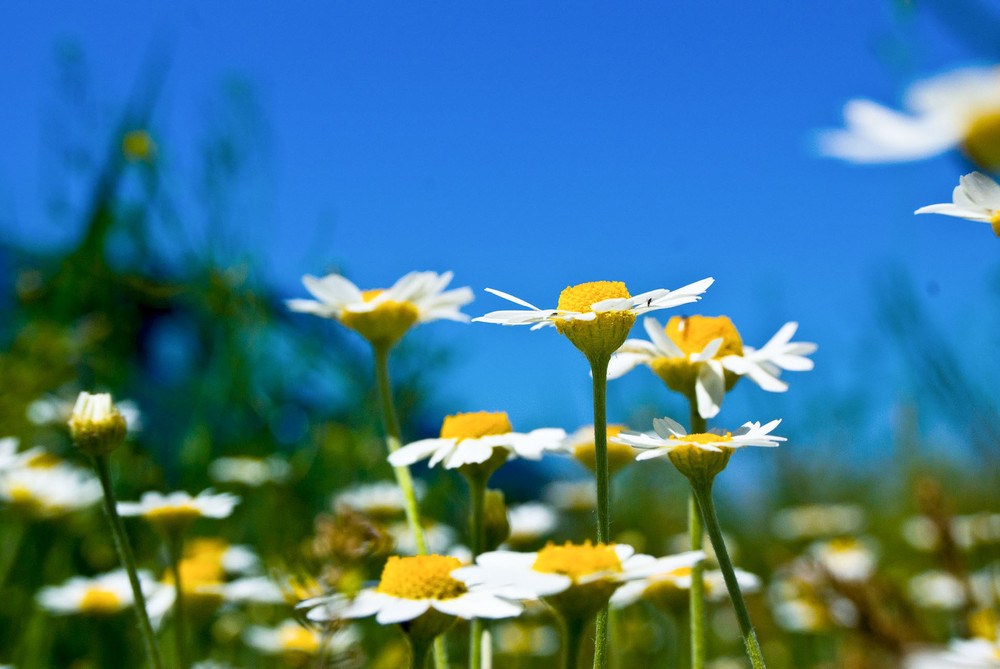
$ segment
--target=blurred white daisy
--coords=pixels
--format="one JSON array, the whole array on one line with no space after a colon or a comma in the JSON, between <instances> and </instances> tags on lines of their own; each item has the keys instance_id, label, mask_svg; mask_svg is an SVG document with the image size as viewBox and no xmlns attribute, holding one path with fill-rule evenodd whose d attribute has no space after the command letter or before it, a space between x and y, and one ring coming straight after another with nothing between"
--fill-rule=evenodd
<instances>
[{"instance_id":1,"label":"blurred white daisy","mask_svg":"<svg viewBox=\"0 0 1000 669\"><path fill-rule=\"evenodd\" d=\"M450 552L455 545L457 534L454 528L439 522L432 522L424 526L425 541L429 552L442 554ZM388 526L387 530L395 542L395 552L402 555L416 555L418 551L407 522L399 522Z\"/></svg>"},{"instance_id":2,"label":"blurred white daisy","mask_svg":"<svg viewBox=\"0 0 1000 669\"><path fill-rule=\"evenodd\" d=\"M250 624L244 631L243 638L246 644L263 654L271 656L294 655L315 656L319 654L324 640L321 634L300 624L294 620L286 620L273 628ZM361 639L355 627L347 627L334 632L326 641L326 646L322 650L327 653L336 655L342 653Z\"/></svg>"},{"instance_id":3,"label":"blurred white daisy","mask_svg":"<svg viewBox=\"0 0 1000 669\"><path fill-rule=\"evenodd\" d=\"M882 163L915 161L935 156L956 148L961 149L971 160L988 169L996 168L1000 163L1000 70L992 66L956 69L912 84L904 93L902 111L896 111L869 100L859 99L850 100L844 107L845 129L821 132L817 147L822 154L858 163Z\"/></svg>"},{"instance_id":4,"label":"blurred white daisy","mask_svg":"<svg viewBox=\"0 0 1000 669\"><path fill-rule=\"evenodd\" d=\"M596 459L595 430L593 424L579 428L571 434L561 443L559 450L568 453L592 472L596 472ZM609 475L613 475L630 463L634 461L636 453L632 448L624 444L618 443L610 439L620 433L626 427L622 425L608 425L606 430L608 439L607 446L607 458Z\"/></svg>"},{"instance_id":5,"label":"blurred white daisy","mask_svg":"<svg viewBox=\"0 0 1000 669\"><path fill-rule=\"evenodd\" d=\"M90 508L98 504L104 495L98 478L86 470L64 464L59 464L51 467L22 467L5 471L0 476L0 500L18 510L42 518L51 518Z\"/></svg>"},{"instance_id":6,"label":"blurred white daisy","mask_svg":"<svg viewBox=\"0 0 1000 669\"><path fill-rule=\"evenodd\" d=\"M680 604L687 606L688 594L693 580L691 567L686 566L671 571L654 575L627 583L614 593L611 599L611 605L615 608L623 608L642 599L648 599L656 603ZM729 596L722 571L710 570L703 573L705 600L717 602L727 600ZM734 570L741 592L745 595L757 592L761 589L760 577L740 569ZM662 607L669 609L670 605Z\"/></svg>"},{"instance_id":7,"label":"blurred white daisy","mask_svg":"<svg viewBox=\"0 0 1000 669\"><path fill-rule=\"evenodd\" d=\"M855 537L842 537L827 541L815 543L809 547L809 552L812 556L832 578L845 583L854 583L866 581L874 572L876 567L876 554L869 542L861 540Z\"/></svg>"},{"instance_id":8,"label":"blurred white daisy","mask_svg":"<svg viewBox=\"0 0 1000 669\"><path fill-rule=\"evenodd\" d=\"M545 451L558 450L566 432L557 428L540 428L527 433L513 433L507 414L502 412L474 412L447 416L442 425L440 437L420 440L409 444L390 454L388 461L394 466L407 466L429 457L429 466L433 467L440 463L447 469L455 469L467 465L485 465L497 459L496 466L511 458L540 459Z\"/></svg>"},{"instance_id":9,"label":"blurred white daisy","mask_svg":"<svg viewBox=\"0 0 1000 669\"><path fill-rule=\"evenodd\" d=\"M962 608L967 601L966 590L961 581L952 574L941 571L930 571L919 574L910 579L907 585L907 590L911 600L917 605L926 608L956 611Z\"/></svg>"},{"instance_id":10,"label":"blurred white daisy","mask_svg":"<svg viewBox=\"0 0 1000 669\"><path fill-rule=\"evenodd\" d=\"M446 615L465 619L480 618L495 619L513 617L521 614L522 606L510 600L507 588L475 583L465 584L451 574L463 564L457 558L438 555L423 555L408 557L391 556L384 567L378 586L360 591L352 600L338 594L300 602L299 608L307 610L306 618L319 622L340 618L359 618L375 616L377 622L384 625L412 621L433 610Z\"/></svg>"},{"instance_id":11,"label":"blurred white daisy","mask_svg":"<svg viewBox=\"0 0 1000 669\"><path fill-rule=\"evenodd\" d=\"M558 515L550 505L535 502L511 506L508 511L510 532L507 542L514 546L520 546L537 541L549 535L558 526Z\"/></svg>"},{"instance_id":12,"label":"blurred white daisy","mask_svg":"<svg viewBox=\"0 0 1000 669\"><path fill-rule=\"evenodd\" d=\"M257 458L248 456L222 457L212 461L209 465L208 472L211 479L217 483L232 483L244 485L250 487L257 487L269 483L282 483L289 479L291 472L291 466L285 459L277 455L272 455L265 458Z\"/></svg>"},{"instance_id":13,"label":"blurred white daisy","mask_svg":"<svg viewBox=\"0 0 1000 669\"><path fill-rule=\"evenodd\" d=\"M189 493L182 491L171 492L165 495L155 491L144 492L139 502L118 502L117 508L120 515L127 517L141 517L155 526L166 529L186 525L198 518L224 518L229 516L240 501L238 496L227 493L216 493L211 489L207 489L192 497Z\"/></svg>"},{"instance_id":14,"label":"blurred white daisy","mask_svg":"<svg viewBox=\"0 0 1000 669\"><path fill-rule=\"evenodd\" d=\"M699 551L659 558L635 553L633 548L625 544L593 544L588 541L582 544L550 544L536 552L497 551L485 553L477 557L476 564L456 570L454 576L468 585L487 584L498 587L507 587L519 592L520 599L541 598L565 615L589 618L607 603L614 592L626 582L691 566L704 558L704 553Z\"/></svg>"},{"instance_id":15,"label":"blurred white daisy","mask_svg":"<svg viewBox=\"0 0 1000 669\"><path fill-rule=\"evenodd\" d=\"M758 422L748 422L732 433L719 431L688 435L682 426L668 417L653 419L655 435L631 432L623 432L613 438L621 443L645 450L636 456L636 460L644 460L665 455L681 447L685 447L714 452L751 446L773 447L786 438L769 434L780 422L780 418L763 425Z\"/></svg>"},{"instance_id":16,"label":"blurred white daisy","mask_svg":"<svg viewBox=\"0 0 1000 669\"><path fill-rule=\"evenodd\" d=\"M414 324L444 319L465 322L469 318L459 309L473 300L473 293L469 287L445 290L454 275L450 272L441 273L429 272L411 272L402 277L391 288L363 291L343 276L332 274L319 278L309 275L303 276L303 285L317 300L293 299L285 302L290 310L335 319L347 327L356 331L372 343L393 344Z\"/></svg>"},{"instance_id":17,"label":"blurred white daisy","mask_svg":"<svg viewBox=\"0 0 1000 669\"><path fill-rule=\"evenodd\" d=\"M903 658L902 669L995 669L1000 668L1000 645L995 641L984 639L953 640L945 650L921 650L912 652Z\"/></svg>"},{"instance_id":18,"label":"blurred white daisy","mask_svg":"<svg viewBox=\"0 0 1000 669\"><path fill-rule=\"evenodd\" d=\"M61 585L43 587L36 596L40 606L57 615L110 615L133 606L134 599L127 573L123 568L91 578L78 576L69 579ZM148 599L163 587L153 579L152 575L145 571L139 571L138 575L143 595Z\"/></svg>"},{"instance_id":19,"label":"blurred white daisy","mask_svg":"<svg viewBox=\"0 0 1000 669\"><path fill-rule=\"evenodd\" d=\"M26 416L33 425L52 425L65 426L71 417L78 398L67 399L51 394L46 394L30 403L26 410ZM126 422L128 434L132 434L142 431L142 415L136 402L127 399L114 402L115 406Z\"/></svg>"},{"instance_id":20,"label":"blurred white daisy","mask_svg":"<svg viewBox=\"0 0 1000 669\"><path fill-rule=\"evenodd\" d=\"M861 530L866 522L863 508L855 505L833 504L811 504L779 509L772 518L771 527L775 535L787 541L792 541L801 539L837 536L851 534Z\"/></svg>"},{"instance_id":21,"label":"blurred white daisy","mask_svg":"<svg viewBox=\"0 0 1000 669\"><path fill-rule=\"evenodd\" d=\"M592 512L596 505L596 488L592 479L578 479L576 480L558 480L547 484L542 494L545 501L559 510L573 512Z\"/></svg>"},{"instance_id":22,"label":"blurred white daisy","mask_svg":"<svg viewBox=\"0 0 1000 669\"><path fill-rule=\"evenodd\" d=\"M378 481L370 483L354 486L335 494L332 499L333 508L344 505L374 518L383 520L402 515L405 511L405 498L401 489L395 482L385 481ZM420 480L414 482L414 492L418 502L423 496L427 487Z\"/></svg>"},{"instance_id":23,"label":"blurred white daisy","mask_svg":"<svg viewBox=\"0 0 1000 669\"><path fill-rule=\"evenodd\" d=\"M995 235L1000 237L1000 185L988 176L978 172L973 172L960 177L960 184L953 189L953 202L925 206L916 210L915 214L936 213L989 223Z\"/></svg>"}]
</instances>

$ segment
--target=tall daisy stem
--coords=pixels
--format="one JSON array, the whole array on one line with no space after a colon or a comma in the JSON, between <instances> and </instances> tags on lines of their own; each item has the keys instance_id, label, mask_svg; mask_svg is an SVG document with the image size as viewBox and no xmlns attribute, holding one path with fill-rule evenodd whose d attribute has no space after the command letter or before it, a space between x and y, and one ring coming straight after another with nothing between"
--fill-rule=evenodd
<instances>
[{"instance_id":1,"label":"tall daisy stem","mask_svg":"<svg viewBox=\"0 0 1000 669\"><path fill-rule=\"evenodd\" d=\"M703 669L706 661L706 648L704 578L704 560L699 560L692 567L692 579L689 597L691 665L692 669ZM689 497L688 514L690 547L692 551L702 551L704 541L704 526L693 489ZM705 432L707 428L706 420L699 414L696 397L692 396L689 400L690 408L689 421L691 434Z\"/></svg>"},{"instance_id":2,"label":"tall daisy stem","mask_svg":"<svg viewBox=\"0 0 1000 669\"><path fill-rule=\"evenodd\" d=\"M386 442L390 454L401 447L401 430L394 404L389 373L388 362L391 345L383 344L373 344L375 362L376 382L381 405L383 422L386 433ZM414 539L418 554L428 554L427 546L421 522L412 478L408 466L393 467L395 478L403 494L407 522ZM439 635L434 641L434 660L436 669L447 669L447 656L443 638Z\"/></svg>"},{"instance_id":3,"label":"tall daisy stem","mask_svg":"<svg viewBox=\"0 0 1000 669\"><path fill-rule=\"evenodd\" d=\"M473 474L466 475L469 485L472 506L470 526L471 536L471 546L473 562L483 552L485 540L484 527L484 510L488 476ZM480 669L482 662L482 644L483 622L478 618L473 618L470 622L469 669Z\"/></svg>"},{"instance_id":4,"label":"tall daisy stem","mask_svg":"<svg viewBox=\"0 0 1000 669\"><path fill-rule=\"evenodd\" d=\"M748 654L754 669L766 669L761 649L754 630L745 601L740 590L733 565L728 554L717 517L712 496L712 483L696 483L692 480L692 490L696 498L733 604Z\"/></svg>"},{"instance_id":5,"label":"tall daisy stem","mask_svg":"<svg viewBox=\"0 0 1000 669\"><path fill-rule=\"evenodd\" d=\"M185 642L186 605L180 566L183 551L183 538L179 530L167 539L175 591L175 598L173 610L174 620L174 635L177 666L181 669L187 669L189 662L187 655L187 646Z\"/></svg>"},{"instance_id":6,"label":"tall daisy stem","mask_svg":"<svg viewBox=\"0 0 1000 669\"><path fill-rule=\"evenodd\" d=\"M586 620L578 618L570 618L560 615L564 646L563 651L563 669L578 669L581 651L582 641L586 627Z\"/></svg>"},{"instance_id":7,"label":"tall daisy stem","mask_svg":"<svg viewBox=\"0 0 1000 669\"><path fill-rule=\"evenodd\" d=\"M102 485L104 506L119 557L125 567L133 594L136 613L148 658L153 669L164 669L151 623L147 613L146 604L138 576L135 559L122 522L118 514L111 481L108 456L104 455L93 455L95 469Z\"/></svg>"},{"instance_id":8,"label":"tall daisy stem","mask_svg":"<svg viewBox=\"0 0 1000 669\"><path fill-rule=\"evenodd\" d=\"M432 644L431 639L412 635L406 635L410 642L411 650L411 661L410 665L411 669L425 669L427 657L433 644L436 648L436 641L440 636L434 639L435 643Z\"/></svg>"},{"instance_id":9,"label":"tall daisy stem","mask_svg":"<svg viewBox=\"0 0 1000 669\"><path fill-rule=\"evenodd\" d=\"M592 373L595 446L595 467L597 491L597 542L602 543L610 543L609 469L608 465L606 404L607 372L611 355L588 355ZM607 649L609 633L609 611L607 605L597 613L595 628L595 646L594 669L602 669L607 666Z\"/></svg>"}]
</instances>

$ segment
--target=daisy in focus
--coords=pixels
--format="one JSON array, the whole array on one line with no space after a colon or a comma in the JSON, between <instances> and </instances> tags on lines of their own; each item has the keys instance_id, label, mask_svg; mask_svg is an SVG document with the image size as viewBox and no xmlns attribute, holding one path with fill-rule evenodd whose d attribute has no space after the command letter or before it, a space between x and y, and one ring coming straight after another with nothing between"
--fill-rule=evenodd
<instances>
[{"instance_id":1,"label":"daisy in focus","mask_svg":"<svg viewBox=\"0 0 1000 669\"><path fill-rule=\"evenodd\" d=\"M994 66L956 69L912 84L904 93L902 111L896 111L869 100L859 99L850 100L844 107L845 129L823 131L818 138L818 150L825 155L857 163L885 163L914 161L932 157L957 148L979 166L991 170L1000 167L1000 70Z\"/></svg>"},{"instance_id":2,"label":"daisy in focus","mask_svg":"<svg viewBox=\"0 0 1000 669\"><path fill-rule=\"evenodd\" d=\"M492 471L511 458L540 460L544 452L557 450L566 436L564 430L557 428L540 428L527 433L513 433L508 416L503 412L473 412L445 416L439 438L425 439L410 443L391 454L388 459L393 466L411 465L421 460L429 459L428 466L433 467L440 463L447 469L457 469L470 466L481 466Z\"/></svg>"},{"instance_id":3,"label":"daisy in focus","mask_svg":"<svg viewBox=\"0 0 1000 669\"><path fill-rule=\"evenodd\" d=\"M935 213L989 223L995 235L1000 237L1000 185L988 176L978 172L973 172L960 177L960 184L953 189L953 202L929 205L916 209L915 214Z\"/></svg>"},{"instance_id":4,"label":"daisy in focus","mask_svg":"<svg viewBox=\"0 0 1000 669\"><path fill-rule=\"evenodd\" d=\"M681 451L697 450L718 453L730 452L734 449L751 446L775 447L786 438L769 434L780 422L780 418L763 425L758 422L747 422L734 432L711 431L706 433L688 435L682 426L668 417L653 419L655 435L631 432L623 432L616 436L615 440L645 451L636 455L636 460L645 460Z\"/></svg>"},{"instance_id":5,"label":"daisy in focus","mask_svg":"<svg viewBox=\"0 0 1000 669\"><path fill-rule=\"evenodd\" d=\"M640 364L648 366L670 389L696 400L699 413L703 418L711 418L717 415L726 392L732 389L741 377L746 376L768 392L785 392L789 386L778 378L782 370L806 371L813 368L813 362L807 356L816 350L816 345L808 342L790 342L799 324L788 322L760 349L744 346L739 332L727 317L692 316L671 318L665 328L654 317L648 317L642 322L650 340L628 339L612 358L608 370L608 379L620 377Z\"/></svg>"},{"instance_id":6,"label":"daisy in focus","mask_svg":"<svg viewBox=\"0 0 1000 669\"><path fill-rule=\"evenodd\" d=\"M142 517L158 529L169 530L185 527L198 518L224 518L229 516L240 501L238 496L227 493L216 494L212 489L208 489L193 497L186 492L180 491L164 494L154 491L149 491L143 494L139 502L119 502L117 506L120 515L126 517Z\"/></svg>"},{"instance_id":7,"label":"daisy in focus","mask_svg":"<svg viewBox=\"0 0 1000 669\"><path fill-rule=\"evenodd\" d=\"M303 276L303 285L317 299L293 299L285 302L290 310L335 319L345 326L356 331L374 345L392 345L415 324L439 320L468 321L468 317L459 309L473 300L473 293L469 287L446 290L453 277L451 272L440 273L428 272L411 272L402 277L389 288L363 291L343 276L332 274L319 278L309 275Z\"/></svg>"}]
</instances>

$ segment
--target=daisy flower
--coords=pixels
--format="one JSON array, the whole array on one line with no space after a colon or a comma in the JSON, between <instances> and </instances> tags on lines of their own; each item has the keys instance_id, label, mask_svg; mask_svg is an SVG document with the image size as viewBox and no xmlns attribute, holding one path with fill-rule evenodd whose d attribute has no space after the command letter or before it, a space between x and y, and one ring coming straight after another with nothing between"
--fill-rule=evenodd
<instances>
[{"instance_id":1,"label":"daisy flower","mask_svg":"<svg viewBox=\"0 0 1000 669\"><path fill-rule=\"evenodd\" d=\"M706 433L688 435L682 426L668 417L653 419L655 435L631 432L623 432L616 436L616 440L645 451L636 455L636 460L645 460L669 454L676 451L697 450L720 453L748 446L758 446L773 447L786 438L769 434L780 422L779 418L762 426L759 422L747 422L734 432L711 431Z\"/></svg>"},{"instance_id":2,"label":"daisy flower","mask_svg":"<svg viewBox=\"0 0 1000 669\"><path fill-rule=\"evenodd\" d=\"M447 469L455 469L475 465L494 469L510 458L516 457L535 460L541 459L543 452L557 449L565 437L565 431L557 428L541 428L528 433L515 433L505 412L474 412L447 416L442 425L440 437L420 440L409 444L389 455L389 462L394 466L411 465L421 460L429 458L428 466L433 467L440 463Z\"/></svg>"},{"instance_id":3,"label":"daisy flower","mask_svg":"<svg viewBox=\"0 0 1000 669\"><path fill-rule=\"evenodd\" d=\"M143 494L139 502L119 502L117 508L120 516L131 517L141 516L159 529L170 529L184 527L198 518L224 518L229 516L240 501L238 496L227 493L216 494L212 489L208 489L193 497L185 491L172 492L165 495L155 491L149 491Z\"/></svg>"},{"instance_id":4,"label":"daisy flower","mask_svg":"<svg viewBox=\"0 0 1000 669\"><path fill-rule=\"evenodd\" d=\"M771 522L771 528L775 535L784 540L791 541L807 538L827 537L851 534L861 530L865 524L865 514L861 507L854 505L835 504L829 505L813 504L786 508L776 512Z\"/></svg>"},{"instance_id":5,"label":"daisy flower","mask_svg":"<svg viewBox=\"0 0 1000 669\"><path fill-rule=\"evenodd\" d=\"M528 310L505 310L491 312L472 320L503 325L531 325L532 330L553 326L589 357L595 354L609 354L620 346L638 315L651 311L669 308L697 301L715 279L707 278L675 290L659 289L632 296L623 282L605 281L591 282L568 287L561 292L555 309L541 309L521 299L494 289L486 288L488 292L526 308Z\"/></svg>"},{"instance_id":6,"label":"daisy flower","mask_svg":"<svg viewBox=\"0 0 1000 669\"><path fill-rule=\"evenodd\" d=\"M107 393L91 394L87 392L80 392L68 422L72 440L84 453L94 456L106 456L122 444L127 434L127 425L126 420L113 403L111 395Z\"/></svg>"},{"instance_id":7,"label":"daisy flower","mask_svg":"<svg viewBox=\"0 0 1000 669\"><path fill-rule=\"evenodd\" d=\"M893 110L869 100L855 99L848 102L844 109L846 129L824 131L818 138L819 150L822 154L858 163L885 163L921 160L958 148L974 162L988 169L995 169L1000 162L1000 70L992 66L956 69L912 84L904 93L902 111Z\"/></svg>"},{"instance_id":8,"label":"daisy flower","mask_svg":"<svg viewBox=\"0 0 1000 669\"><path fill-rule=\"evenodd\" d=\"M360 636L354 627L348 627L338 630L331 635L323 648L324 639L320 633L305 627L294 620L285 620L274 628L252 625L248 626L243 633L243 638L246 644L265 655L274 656L317 656L321 651L332 654L341 654L360 641Z\"/></svg>"},{"instance_id":9,"label":"daisy flower","mask_svg":"<svg viewBox=\"0 0 1000 669\"><path fill-rule=\"evenodd\" d=\"M87 471L65 464L58 464L50 467L22 467L3 472L0 476L0 500L30 515L41 518L53 518L89 508L99 503L103 495L101 484L98 479Z\"/></svg>"},{"instance_id":10,"label":"daisy flower","mask_svg":"<svg viewBox=\"0 0 1000 669\"><path fill-rule=\"evenodd\" d=\"M450 272L441 273L429 272L411 272L402 277L391 288L363 291L343 276L332 274L319 278L309 275L303 276L303 285L317 300L295 299L285 301L290 310L338 320L345 326L356 331L371 343L389 345L396 342L413 324L441 320L468 321L468 317L459 309L473 300L473 293L469 287L445 290L454 275Z\"/></svg>"},{"instance_id":11,"label":"daisy flower","mask_svg":"<svg viewBox=\"0 0 1000 669\"><path fill-rule=\"evenodd\" d=\"M813 362L805 357L816 349L816 344L804 342L790 342L798 323L786 323L761 350L744 346L740 334L730 320L724 316L718 317L673 317L664 328L653 316L645 318L643 324L650 340L628 339L612 358L608 370L608 379L620 377L640 364L648 366L673 390L696 400L699 413L703 418L711 418L718 414L725 393L733 387L740 377L747 376L765 390L773 392L784 392L788 386L778 378L782 370L807 370L812 368Z\"/></svg>"},{"instance_id":12,"label":"daisy flower","mask_svg":"<svg viewBox=\"0 0 1000 669\"><path fill-rule=\"evenodd\" d=\"M258 487L268 483L282 483L287 481L291 474L291 466L285 459L276 455L272 455L265 458L258 458L247 456L225 457L218 458L209 464L208 473L210 478L217 483L233 483L253 487Z\"/></svg>"},{"instance_id":13,"label":"daisy flower","mask_svg":"<svg viewBox=\"0 0 1000 669\"><path fill-rule=\"evenodd\" d=\"M376 519L385 520L404 514L406 500L402 491L396 484L389 481L378 481L355 486L334 494L331 505L335 508L343 505ZM414 488L415 497L419 501L425 493L425 487L421 481L414 481Z\"/></svg>"},{"instance_id":14,"label":"daisy flower","mask_svg":"<svg viewBox=\"0 0 1000 669\"><path fill-rule=\"evenodd\" d=\"M572 456L592 472L596 472L596 459L595 430L594 425L579 428L565 439L561 444L559 450ZM635 459L635 453L633 449L626 445L609 440L607 446L607 453L609 474L613 475ZM626 427L621 425L608 425L606 431L607 435L610 439L620 433Z\"/></svg>"},{"instance_id":15,"label":"daisy flower","mask_svg":"<svg viewBox=\"0 0 1000 669\"><path fill-rule=\"evenodd\" d=\"M914 652L904 658L902 665L903 669L1000 669L1000 644L995 640L977 638L975 639L957 639L952 641L946 650L930 650Z\"/></svg>"},{"instance_id":16,"label":"daisy flower","mask_svg":"<svg viewBox=\"0 0 1000 669\"><path fill-rule=\"evenodd\" d=\"M990 223L992 229L995 235L1000 237L1000 185L989 177L979 172L973 172L960 177L960 184L953 189L953 202L929 205L916 209L915 214L936 213Z\"/></svg>"},{"instance_id":17,"label":"daisy flower","mask_svg":"<svg viewBox=\"0 0 1000 669\"><path fill-rule=\"evenodd\" d=\"M123 568L91 578L78 576L69 579L60 586L45 586L36 594L39 605L55 615L69 615L73 614L103 616L116 613L133 606L134 599L127 573ZM143 593L148 597L154 595L161 587L148 572L140 571L138 574Z\"/></svg>"},{"instance_id":18,"label":"daisy flower","mask_svg":"<svg viewBox=\"0 0 1000 669\"><path fill-rule=\"evenodd\" d=\"M508 511L510 531L507 542L515 546L521 546L532 543L550 534L558 526L558 515L552 507L546 504L536 502L522 504L510 507Z\"/></svg>"},{"instance_id":19,"label":"daisy flower","mask_svg":"<svg viewBox=\"0 0 1000 669\"><path fill-rule=\"evenodd\" d=\"M650 601L665 611L686 607L692 582L693 568L685 566L671 571L632 581L623 585L611 598L611 605L615 608L623 608L641 599ZM722 572L717 570L703 572L705 598L709 601L724 601L728 595ZM760 578L753 574L737 568L735 573L741 592L752 593L760 590L761 584Z\"/></svg>"},{"instance_id":20,"label":"daisy flower","mask_svg":"<svg viewBox=\"0 0 1000 669\"><path fill-rule=\"evenodd\" d=\"M837 581L848 583L860 583L866 581L874 573L876 565L876 553L868 543L853 537L843 537L824 542L819 542L812 545L809 551L826 572Z\"/></svg>"}]
</instances>

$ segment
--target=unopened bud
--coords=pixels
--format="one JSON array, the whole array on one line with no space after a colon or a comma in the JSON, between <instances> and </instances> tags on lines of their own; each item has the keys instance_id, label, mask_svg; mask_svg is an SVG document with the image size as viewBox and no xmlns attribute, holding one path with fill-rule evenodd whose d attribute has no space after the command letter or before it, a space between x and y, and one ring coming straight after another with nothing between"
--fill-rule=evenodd
<instances>
[{"instance_id":1,"label":"unopened bud","mask_svg":"<svg viewBox=\"0 0 1000 669\"><path fill-rule=\"evenodd\" d=\"M113 405L111 395L107 393L95 394L81 392L76 402L69 424L72 440L84 453L94 456L109 454L120 446L126 437L127 427L125 419Z\"/></svg>"}]
</instances>

